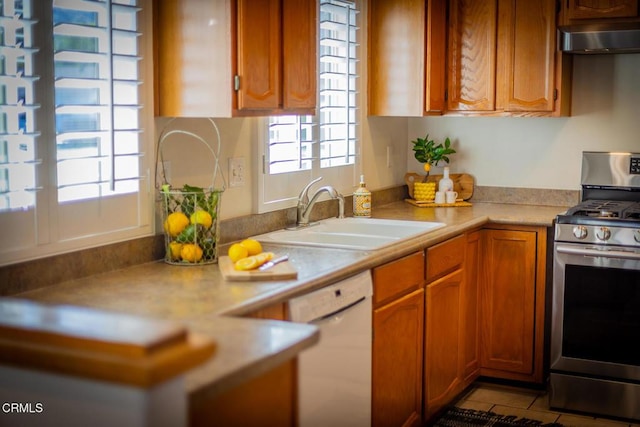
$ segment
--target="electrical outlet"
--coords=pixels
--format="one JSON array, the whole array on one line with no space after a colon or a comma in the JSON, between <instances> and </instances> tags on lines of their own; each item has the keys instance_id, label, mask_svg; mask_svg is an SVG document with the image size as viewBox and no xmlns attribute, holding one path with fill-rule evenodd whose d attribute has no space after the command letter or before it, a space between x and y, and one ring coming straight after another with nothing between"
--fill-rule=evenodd
<instances>
[{"instance_id":1,"label":"electrical outlet","mask_svg":"<svg viewBox=\"0 0 640 427\"><path fill-rule=\"evenodd\" d=\"M236 158L229 158L229 183L230 187L240 187L245 185L245 162L244 157L240 157Z\"/></svg>"}]
</instances>

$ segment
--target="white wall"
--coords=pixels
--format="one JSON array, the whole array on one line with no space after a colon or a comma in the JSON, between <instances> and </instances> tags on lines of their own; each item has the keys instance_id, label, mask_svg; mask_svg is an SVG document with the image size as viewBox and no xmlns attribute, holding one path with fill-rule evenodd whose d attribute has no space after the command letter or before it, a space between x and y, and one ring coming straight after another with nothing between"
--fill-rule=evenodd
<instances>
[{"instance_id":1,"label":"white wall","mask_svg":"<svg viewBox=\"0 0 640 427\"><path fill-rule=\"evenodd\" d=\"M458 153L454 154L450 165L452 173L469 173L475 177L477 185L576 190L580 188L581 151L629 151L640 152L640 54L622 55L578 55L574 57L572 116L567 118L455 118L437 117L409 119L408 131L409 141L427 133L438 142L450 136ZM410 149L407 154L407 168L412 171L421 172L420 164L413 158L413 153Z\"/></svg>"}]
</instances>

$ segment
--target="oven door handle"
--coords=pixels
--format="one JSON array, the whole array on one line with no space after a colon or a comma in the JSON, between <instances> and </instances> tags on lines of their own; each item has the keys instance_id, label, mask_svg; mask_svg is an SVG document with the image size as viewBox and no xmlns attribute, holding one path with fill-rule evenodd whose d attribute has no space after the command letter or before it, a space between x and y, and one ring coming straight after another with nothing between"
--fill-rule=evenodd
<instances>
[{"instance_id":1,"label":"oven door handle","mask_svg":"<svg viewBox=\"0 0 640 427\"><path fill-rule=\"evenodd\" d=\"M593 249L587 248L558 245L555 250L560 253L564 253L568 254L595 257L618 258L636 260L640 260L640 253L633 251L611 250Z\"/></svg>"}]
</instances>

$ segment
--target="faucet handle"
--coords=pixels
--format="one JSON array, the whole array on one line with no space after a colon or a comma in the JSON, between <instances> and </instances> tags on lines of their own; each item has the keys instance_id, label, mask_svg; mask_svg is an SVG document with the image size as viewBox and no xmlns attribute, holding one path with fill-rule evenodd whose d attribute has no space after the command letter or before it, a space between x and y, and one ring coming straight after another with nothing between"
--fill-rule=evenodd
<instances>
[{"instance_id":1,"label":"faucet handle","mask_svg":"<svg viewBox=\"0 0 640 427\"><path fill-rule=\"evenodd\" d=\"M308 193L309 190L311 186L321 180L322 180L322 177L319 177L313 180L304 187L300 193L298 199L299 202L305 203L305 204L309 202Z\"/></svg>"}]
</instances>

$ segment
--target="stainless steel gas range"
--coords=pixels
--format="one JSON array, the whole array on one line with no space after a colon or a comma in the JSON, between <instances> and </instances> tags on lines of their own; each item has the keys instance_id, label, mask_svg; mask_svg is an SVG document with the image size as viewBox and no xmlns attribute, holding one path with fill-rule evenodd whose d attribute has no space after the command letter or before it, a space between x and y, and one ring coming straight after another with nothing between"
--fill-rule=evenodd
<instances>
[{"instance_id":1,"label":"stainless steel gas range","mask_svg":"<svg viewBox=\"0 0 640 427\"><path fill-rule=\"evenodd\" d=\"M618 153L584 152L582 163L582 202L556 218L555 232L551 335L550 382L550 406L554 408L634 419L640 419L640 284L640 153Z\"/></svg>"}]
</instances>

